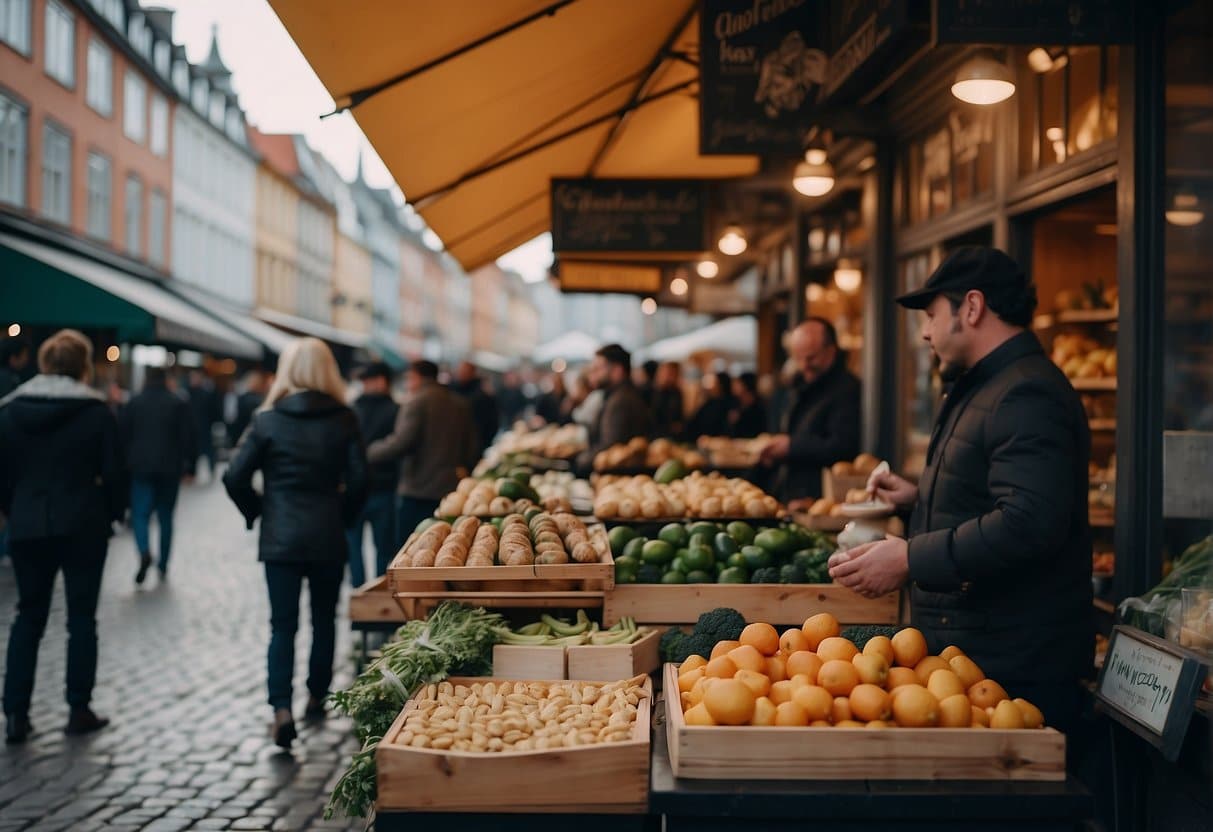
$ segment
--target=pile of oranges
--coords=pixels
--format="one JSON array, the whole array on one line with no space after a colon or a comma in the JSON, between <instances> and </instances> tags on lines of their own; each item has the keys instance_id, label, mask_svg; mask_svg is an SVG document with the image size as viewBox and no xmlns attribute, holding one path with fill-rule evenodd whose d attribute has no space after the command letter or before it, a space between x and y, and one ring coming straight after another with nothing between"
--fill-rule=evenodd
<instances>
[{"instance_id":1,"label":"pile of oranges","mask_svg":"<svg viewBox=\"0 0 1213 832\"><path fill-rule=\"evenodd\" d=\"M1044 727L1042 712L1025 699L1011 699L999 683L986 678L982 670L957 647L948 647L938 656L930 656L924 635L915 628L902 629L891 638L873 636L861 651L849 640L841 637L839 621L824 612L806 619L802 628L786 630L781 636L771 624L753 623L745 627L738 641L719 641L708 658L693 655L679 667L678 688L687 725L853 727L929 727L1019 729Z\"/></svg>"}]
</instances>

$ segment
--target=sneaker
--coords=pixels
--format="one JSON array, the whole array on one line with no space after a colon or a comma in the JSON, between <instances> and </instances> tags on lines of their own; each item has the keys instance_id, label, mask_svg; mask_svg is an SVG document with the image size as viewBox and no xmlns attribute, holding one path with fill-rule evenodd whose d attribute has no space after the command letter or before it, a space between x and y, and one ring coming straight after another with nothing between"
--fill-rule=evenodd
<instances>
[{"instance_id":1,"label":"sneaker","mask_svg":"<svg viewBox=\"0 0 1213 832\"><path fill-rule=\"evenodd\" d=\"M304 719L310 721L318 721L326 718L325 698L309 697L305 711Z\"/></svg>"},{"instance_id":2,"label":"sneaker","mask_svg":"<svg viewBox=\"0 0 1213 832\"><path fill-rule=\"evenodd\" d=\"M275 710L273 726L271 728L271 735L276 745L284 749L289 749L297 734L293 718L289 709L285 708L279 708Z\"/></svg>"},{"instance_id":3,"label":"sneaker","mask_svg":"<svg viewBox=\"0 0 1213 832\"><path fill-rule=\"evenodd\" d=\"M72 708L67 725L64 730L67 735L81 735L95 732L107 726L111 720L107 718L102 718L93 713L89 707Z\"/></svg>"},{"instance_id":4,"label":"sneaker","mask_svg":"<svg viewBox=\"0 0 1213 832\"><path fill-rule=\"evenodd\" d=\"M15 715L8 715L6 722L6 731L5 742L9 745L14 745L24 743L32 732L32 726L27 716Z\"/></svg>"},{"instance_id":5,"label":"sneaker","mask_svg":"<svg viewBox=\"0 0 1213 832\"><path fill-rule=\"evenodd\" d=\"M151 555L147 553L142 553L140 559L140 564L135 579L136 585L142 585L152 564L152 560Z\"/></svg>"}]
</instances>

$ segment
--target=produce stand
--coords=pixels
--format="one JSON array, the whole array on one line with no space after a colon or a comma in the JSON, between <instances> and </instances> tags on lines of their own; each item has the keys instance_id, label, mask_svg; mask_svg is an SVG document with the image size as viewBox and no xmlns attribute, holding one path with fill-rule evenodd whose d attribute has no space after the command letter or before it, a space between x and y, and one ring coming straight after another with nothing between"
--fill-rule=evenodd
<instances>
[{"instance_id":1,"label":"produce stand","mask_svg":"<svg viewBox=\"0 0 1213 832\"><path fill-rule=\"evenodd\" d=\"M360 635L362 661L366 661L370 651L370 633L382 633L386 635L395 631L407 619L393 596L388 585L388 579L385 575L370 580L351 592L349 602L349 617L351 630Z\"/></svg>"},{"instance_id":2,"label":"produce stand","mask_svg":"<svg viewBox=\"0 0 1213 832\"><path fill-rule=\"evenodd\" d=\"M605 596L603 608L604 623L610 625L628 615L640 623L693 624L703 612L719 607L728 607L738 610L747 620L766 621L775 624L799 625L805 619L805 610L831 613L844 624L897 624L901 616L901 594L894 593L874 599L868 599L843 586L835 584L616 584Z\"/></svg>"}]
</instances>

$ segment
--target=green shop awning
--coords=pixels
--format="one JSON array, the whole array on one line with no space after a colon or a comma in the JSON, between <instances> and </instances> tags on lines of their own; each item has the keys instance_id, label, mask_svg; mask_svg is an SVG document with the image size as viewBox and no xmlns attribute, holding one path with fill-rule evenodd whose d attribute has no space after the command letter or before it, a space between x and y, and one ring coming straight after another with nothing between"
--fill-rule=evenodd
<instances>
[{"instance_id":1,"label":"green shop awning","mask_svg":"<svg viewBox=\"0 0 1213 832\"><path fill-rule=\"evenodd\" d=\"M119 340L126 341L178 345L233 357L257 359L262 356L261 345L152 282L80 255L16 236L0 233L0 308L7 319L36 325L116 329Z\"/></svg>"}]
</instances>

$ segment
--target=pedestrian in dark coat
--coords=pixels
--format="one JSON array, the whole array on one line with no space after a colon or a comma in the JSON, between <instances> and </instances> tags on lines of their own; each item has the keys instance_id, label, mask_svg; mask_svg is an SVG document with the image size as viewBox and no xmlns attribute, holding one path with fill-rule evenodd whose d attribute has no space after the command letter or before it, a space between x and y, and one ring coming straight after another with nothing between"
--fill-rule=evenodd
<instances>
[{"instance_id":1,"label":"pedestrian in dark coat","mask_svg":"<svg viewBox=\"0 0 1213 832\"><path fill-rule=\"evenodd\" d=\"M757 375L752 372L745 372L733 380L732 390L736 404L729 414L731 436L738 438L753 438L766 431L767 418L765 405L759 394Z\"/></svg>"},{"instance_id":2,"label":"pedestrian in dark coat","mask_svg":"<svg viewBox=\"0 0 1213 832\"><path fill-rule=\"evenodd\" d=\"M103 728L109 721L96 716L89 707L96 674L97 658L96 610L112 521L122 519L127 498L117 426L103 395L86 384L92 374L92 344L82 333L65 329L48 338L38 350L39 374L0 400L0 511L9 518L10 549L18 595L17 614L9 634L3 694L7 743L23 743L32 730L28 716L32 697L38 649L47 621L57 572L63 571L69 633L66 675L66 696L70 711L67 734L85 733Z\"/></svg>"},{"instance_id":3,"label":"pedestrian in dark coat","mask_svg":"<svg viewBox=\"0 0 1213 832\"><path fill-rule=\"evenodd\" d=\"M271 733L278 746L289 747L296 734L292 713L294 654L302 583L308 581L313 641L309 661L307 718L322 718L333 672L336 608L347 560L345 532L362 508L367 486L366 457L355 412L343 404L345 391L336 362L324 341L305 337L289 344L280 357L277 375L262 407L255 413L223 480L229 495L245 517L249 528L260 517L259 558L264 564L271 611L271 637L268 654L269 702L275 713ZM253 474L260 469L264 484L260 494L252 486Z\"/></svg>"},{"instance_id":4,"label":"pedestrian in dark coat","mask_svg":"<svg viewBox=\"0 0 1213 832\"><path fill-rule=\"evenodd\" d=\"M731 432L729 415L735 404L731 388L733 384L728 373L717 373L706 380L712 385L706 389L706 397L687 424L686 435L687 440L695 441L702 437L714 437L729 436Z\"/></svg>"},{"instance_id":5,"label":"pedestrian in dark coat","mask_svg":"<svg viewBox=\"0 0 1213 832\"><path fill-rule=\"evenodd\" d=\"M470 408L479 438L477 453L481 455L491 445L499 427L499 416L496 398L486 389L484 380L479 376L476 366L469 361L459 363L454 379L450 385L450 390L466 400Z\"/></svg>"},{"instance_id":6,"label":"pedestrian in dark coat","mask_svg":"<svg viewBox=\"0 0 1213 832\"><path fill-rule=\"evenodd\" d=\"M873 477L868 486L880 498L912 513L908 540L891 539L838 554L830 560L834 579L869 596L911 585L912 622L925 634L932 654L954 643L1014 697L1024 697L1042 709L1049 724L1066 732L1076 721L1082 699L1079 681L1093 665L1091 536L1087 508L1090 435L1080 398L1028 329L1036 304L1035 290L1012 259L994 249L967 246L950 255L920 291L898 298L905 307L924 310L923 336L939 359L941 375L952 386L939 415L917 487L893 474Z\"/></svg>"},{"instance_id":7,"label":"pedestrian in dark coat","mask_svg":"<svg viewBox=\"0 0 1213 832\"><path fill-rule=\"evenodd\" d=\"M244 381L244 388L236 397L235 412L232 420L228 426L228 437L230 445L233 449L240 440L248 426L254 413L260 408L265 399L268 382L265 373L260 370L253 370L246 374Z\"/></svg>"},{"instance_id":8,"label":"pedestrian in dark coat","mask_svg":"<svg viewBox=\"0 0 1213 832\"><path fill-rule=\"evenodd\" d=\"M658 367L651 408L653 423L653 437L658 438L678 439L682 437L685 429L684 397L681 387L681 366L676 362L665 362Z\"/></svg>"},{"instance_id":9,"label":"pedestrian in dark coat","mask_svg":"<svg viewBox=\"0 0 1213 832\"><path fill-rule=\"evenodd\" d=\"M181 479L191 478L197 458L193 424L188 404L167 389L165 371L151 366L146 371L144 388L121 411L119 420L131 482L131 524L140 561L134 582L141 586L152 563L149 531L151 516L155 512L159 529L158 569L161 581L166 577L172 541L173 519Z\"/></svg>"},{"instance_id":10,"label":"pedestrian in dark coat","mask_svg":"<svg viewBox=\"0 0 1213 832\"><path fill-rule=\"evenodd\" d=\"M364 527L370 525L375 549L376 577L385 574L387 567L397 548L395 492L399 473L399 463L393 459L368 465L368 493L363 508L347 532L351 586L358 587L367 581L362 548ZM364 443L368 444L391 434L400 408L391 395L392 371L386 363L378 362L365 367L360 376L363 392L352 405L358 419Z\"/></svg>"},{"instance_id":11,"label":"pedestrian in dark coat","mask_svg":"<svg viewBox=\"0 0 1213 832\"><path fill-rule=\"evenodd\" d=\"M618 344L610 344L599 349L590 368L590 379L595 388L603 391L603 404L589 432L589 449L581 458L582 467L588 470L596 454L616 444L626 443L636 437L648 437L652 429L651 414L631 380L631 355Z\"/></svg>"},{"instance_id":12,"label":"pedestrian in dark coat","mask_svg":"<svg viewBox=\"0 0 1213 832\"><path fill-rule=\"evenodd\" d=\"M212 430L215 423L222 421L222 411L221 400L212 380L203 371L191 370L186 389L187 399L194 431L194 442L197 455L206 459L208 466L208 477L214 478L217 455Z\"/></svg>"},{"instance_id":13,"label":"pedestrian in dark coat","mask_svg":"<svg viewBox=\"0 0 1213 832\"><path fill-rule=\"evenodd\" d=\"M29 340L24 336L6 338L0 345L0 397L6 396L27 379L27 369L30 362L31 349Z\"/></svg>"}]
</instances>

